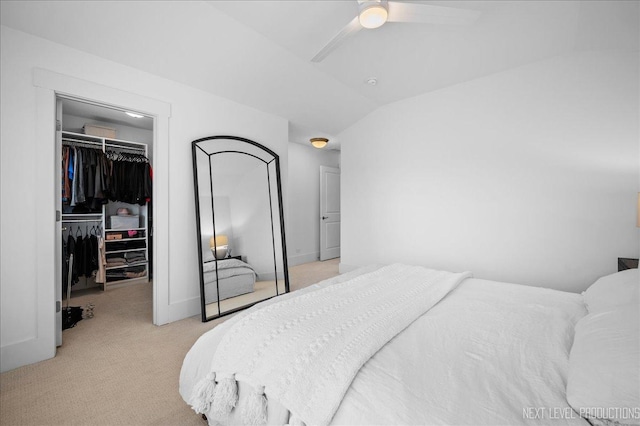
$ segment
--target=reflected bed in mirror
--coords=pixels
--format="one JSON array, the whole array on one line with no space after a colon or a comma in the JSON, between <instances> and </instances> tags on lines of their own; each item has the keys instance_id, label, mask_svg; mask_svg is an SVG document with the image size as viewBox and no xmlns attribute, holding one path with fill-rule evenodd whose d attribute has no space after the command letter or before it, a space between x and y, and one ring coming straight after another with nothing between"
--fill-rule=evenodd
<instances>
[{"instance_id":1,"label":"reflected bed in mirror","mask_svg":"<svg viewBox=\"0 0 640 426\"><path fill-rule=\"evenodd\" d=\"M205 321L246 308L259 302L289 291L279 158L274 152L258 143L247 139L233 136L213 136L192 141L200 280L202 317Z\"/></svg>"}]
</instances>

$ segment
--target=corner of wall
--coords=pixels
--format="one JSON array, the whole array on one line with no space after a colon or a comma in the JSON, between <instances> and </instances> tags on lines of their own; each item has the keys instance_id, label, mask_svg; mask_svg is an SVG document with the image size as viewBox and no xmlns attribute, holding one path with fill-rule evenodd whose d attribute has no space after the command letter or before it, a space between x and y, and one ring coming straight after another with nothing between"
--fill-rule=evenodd
<instances>
[{"instance_id":1,"label":"corner of wall","mask_svg":"<svg viewBox=\"0 0 640 426\"><path fill-rule=\"evenodd\" d=\"M358 266L347 264L340 262L339 265L339 273L342 274L358 269Z\"/></svg>"}]
</instances>

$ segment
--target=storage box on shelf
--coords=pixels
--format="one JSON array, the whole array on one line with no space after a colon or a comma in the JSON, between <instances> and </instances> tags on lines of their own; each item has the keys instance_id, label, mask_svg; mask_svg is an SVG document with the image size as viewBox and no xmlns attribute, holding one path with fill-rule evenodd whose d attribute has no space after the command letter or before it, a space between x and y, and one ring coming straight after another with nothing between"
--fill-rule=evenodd
<instances>
[{"instance_id":1,"label":"storage box on shelf","mask_svg":"<svg viewBox=\"0 0 640 426\"><path fill-rule=\"evenodd\" d=\"M84 124L83 129L84 133L88 135L113 139L116 138L116 130L108 127L91 124Z\"/></svg>"},{"instance_id":2,"label":"storage box on shelf","mask_svg":"<svg viewBox=\"0 0 640 426\"><path fill-rule=\"evenodd\" d=\"M117 215L113 216L109 216L108 224L111 229L117 229L121 230L136 229L140 226L140 220L138 215L132 215L122 216Z\"/></svg>"}]
</instances>

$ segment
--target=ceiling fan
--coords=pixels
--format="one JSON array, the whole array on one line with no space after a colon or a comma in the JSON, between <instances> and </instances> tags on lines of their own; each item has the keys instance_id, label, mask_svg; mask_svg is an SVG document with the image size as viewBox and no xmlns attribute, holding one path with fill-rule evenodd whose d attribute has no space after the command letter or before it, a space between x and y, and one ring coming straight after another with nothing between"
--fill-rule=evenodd
<instances>
[{"instance_id":1,"label":"ceiling fan","mask_svg":"<svg viewBox=\"0 0 640 426\"><path fill-rule=\"evenodd\" d=\"M380 27L386 22L436 24L459 25L468 25L474 22L479 17L480 12L473 10L431 5L382 0L358 0L359 6L359 14L351 21L326 45L310 60L314 62L320 62L348 38L363 28L372 29Z\"/></svg>"}]
</instances>

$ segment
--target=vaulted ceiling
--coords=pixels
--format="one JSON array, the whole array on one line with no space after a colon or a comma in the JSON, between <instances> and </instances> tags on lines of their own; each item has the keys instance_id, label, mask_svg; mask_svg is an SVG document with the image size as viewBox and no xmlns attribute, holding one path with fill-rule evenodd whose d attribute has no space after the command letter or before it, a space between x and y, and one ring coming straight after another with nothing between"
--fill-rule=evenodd
<instances>
[{"instance_id":1,"label":"vaulted ceiling","mask_svg":"<svg viewBox=\"0 0 640 426\"><path fill-rule=\"evenodd\" d=\"M639 51L639 10L637 1L421 1L417 3L480 11L479 18L470 26L388 23L375 30L362 30L347 40L320 63L309 60L359 12L356 0L324 1L138 1L116 2L90 1L37 1L1 3L1 24L219 95L290 120L291 141L305 143L313 136L334 136L378 107L396 101L567 52L600 49ZM370 76L378 79L375 86L365 83Z\"/></svg>"}]
</instances>

